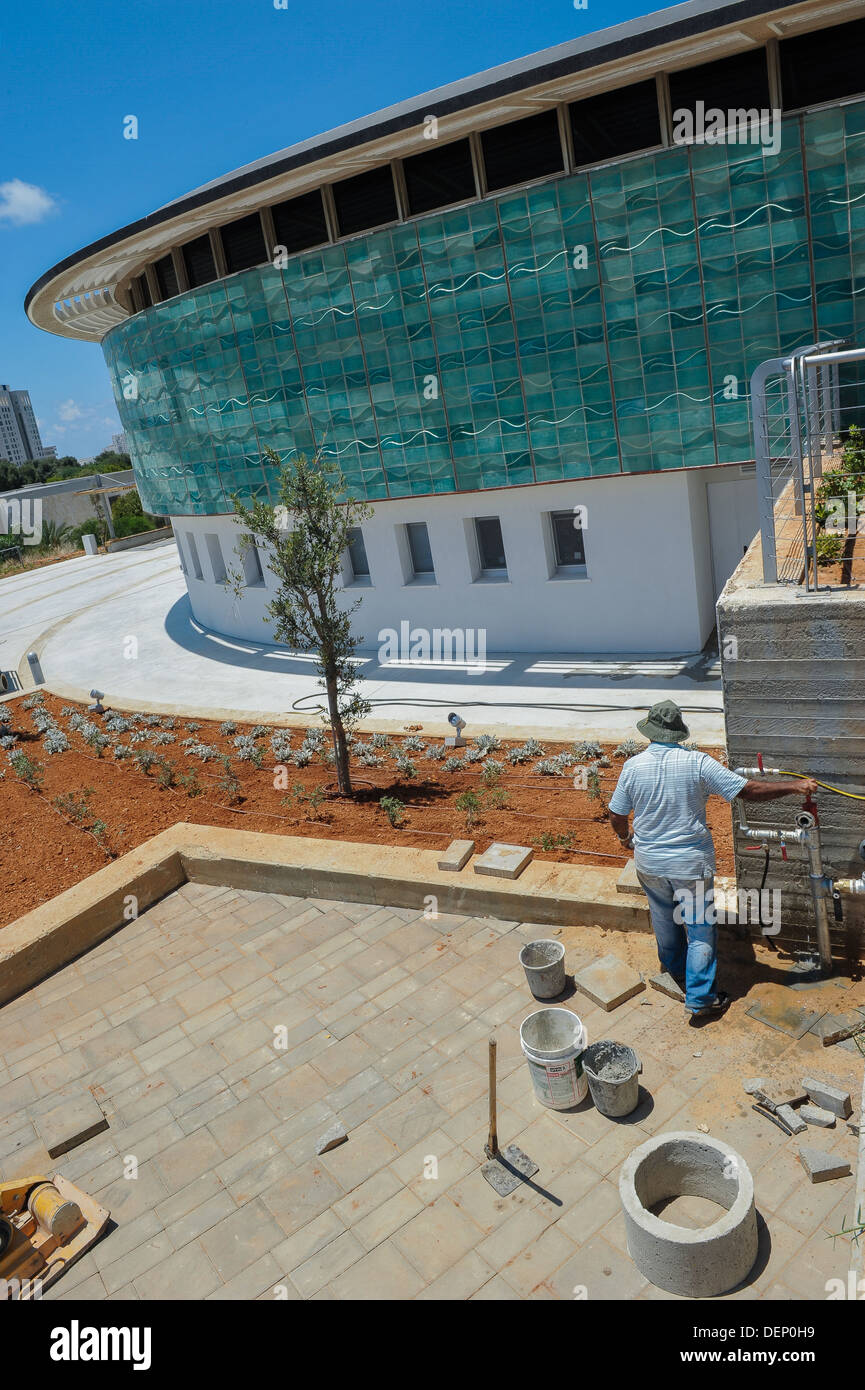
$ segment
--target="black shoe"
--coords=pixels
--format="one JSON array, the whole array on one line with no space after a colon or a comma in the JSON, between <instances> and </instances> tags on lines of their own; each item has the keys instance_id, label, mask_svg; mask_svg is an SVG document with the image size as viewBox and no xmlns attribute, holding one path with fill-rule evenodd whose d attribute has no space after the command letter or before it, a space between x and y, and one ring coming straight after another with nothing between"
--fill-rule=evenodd
<instances>
[{"instance_id":1,"label":"black shoe","mask_svg":"<svg viewBox=\"0 0 865 1390\"><path fill-rule=\"evenodd\" d=\"M698 1010L691 1011L690 1018L691 1023L721 1016L727 1009L732 1001L727 991L718 990L715 1002Z\"/></svg>"}]
</instances>

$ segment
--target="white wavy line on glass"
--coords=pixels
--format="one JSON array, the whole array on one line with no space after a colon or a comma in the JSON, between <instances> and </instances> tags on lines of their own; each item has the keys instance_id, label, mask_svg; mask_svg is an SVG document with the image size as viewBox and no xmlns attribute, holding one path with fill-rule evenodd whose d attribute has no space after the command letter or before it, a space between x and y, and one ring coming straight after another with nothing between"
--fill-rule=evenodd
<instances>
[{"instance_id":1,"label":"white wavy line on glass","mask_svg":"<svg viewBox=\"0 0 865 1390\"><path fill-rule=\"evenodd\" d=\"M613 243L606 243L601 245L601 252L610 250L622 252L633 252L642 246L654 236L660 235L665 231L675 236L682 238L690 237L709 229L734 230L744 225L761 212L773 207L785 213L792 213L793 209L773 202L767 202L754 210L751 214L737 222L726 224L710 221L701 223L685 232L680 233L665 224L660 227L649 232L641 241L627 245L620 245Z\"/></svg>"}]
</instances>

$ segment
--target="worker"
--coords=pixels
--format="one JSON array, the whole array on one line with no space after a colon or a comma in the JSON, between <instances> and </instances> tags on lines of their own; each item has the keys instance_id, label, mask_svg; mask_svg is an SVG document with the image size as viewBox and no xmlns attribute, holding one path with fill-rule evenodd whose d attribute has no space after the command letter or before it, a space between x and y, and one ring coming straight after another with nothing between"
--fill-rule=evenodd
<instances>
[{"instance_id":1,"label":"worker","mask_svg":"<svg viewBox=\"0 0 865 1390\"><path fill-rule=\"evenodd\" d=\"M623 846L634 851L636 875L648 899L661 967L682 989L691 1022L721 1015L730 1003L728 993L716 989L717 918L714 903L715 848L706 820L706 799L712 793L731 801L740 796L747 801L766 801L799 793L813 796L818 784L812 780L783 781L750 781L701 751L678 747L690 734L678 706L670 700L657 703L636 727L650 742L648 747L625 762L608 807L609 818ZM634 812L633 835L628 818Z\"/></svg>"}]
</instances>

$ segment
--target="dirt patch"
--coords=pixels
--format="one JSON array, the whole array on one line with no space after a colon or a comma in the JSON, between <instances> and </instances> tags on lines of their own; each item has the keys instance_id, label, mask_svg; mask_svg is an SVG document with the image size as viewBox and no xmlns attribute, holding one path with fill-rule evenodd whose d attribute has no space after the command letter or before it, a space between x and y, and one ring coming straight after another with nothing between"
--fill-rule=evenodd
<instances>
[{"instance_id":1,"label":"dirt patch","mask_svg":"<svg viewBox=\"0 0 865 1390\"><path fill-rule=\"evenodd\" d=\"M76 556L83 556L85 552L82 547L62 547L46 554L37 552L31 556L25 552L26 559L20 560L2 560L3 552L0 550L0 578L5 578L39 569L60 563Z\"/></svg>"},{"instance_id":2,"label":"dirt patch","mask_svg":"<svg viewBox=\"0 0 865 1390\"><path fill-rule=\"evenodd\" d=\"M721 925L718 938L718 983L731 994L732 1004L723 1016L700 1028L683 1027L683 1008L667 1008L664 997L649 987L632 1002L632 1013L650 1022L661 1014L663 1020L652 1038L651 1049L658 1058L678 1067L686 1075L706 1072L706 1085L692 1098L694 1117L713 1129L721 1118L766 1124L751 1112L752 1099L742 1090L744 1078L764 1077L774 1086L795 1085L807 1073L827 1078L851 1091L857 1118L862 1085L862 1054L837 1046L823 1047L819 1036L808 1032L798 1040L758 1022L746 1013L757 1001L793 1003L819 1015L827 1012L848 1014L865 1005L865 982L858 971L855 978L840 974L806 990L789 990L794 956L760 938L738 939L733 929ZM591 958L611 953L648 978L658 971L657 947L650 932L628 932L581 923L548 932L565 946L568 972ZM617 1010L594 1028L592 1041L618 1038L630 1044L640 1056L645 1042L639 1030L622 1025L622 1012ZM579 1015L584 1000L577 991L564 1004Z\"/></svg>"},{"instance_id":3,"label":"dirt patch","mask_svg":"<svg viewBox=\"0 0 865 1390\"><path fill-rule=\"evenodd\" d=\"M857 587L865 584L865 535L857 533L853 536L849 536L844 539L843 557L831 563L820 563L818 567L818 581L821 587Z\"/></svg>"},{"instance_id":4,"label":"dirt patch","mask_svg":"<svg viewBox=\"0 0 865 1390\"><path fill-rule=\"evenodd\" d=\"M610 766L597 768L601 800L574 786L574 769L559 777L536 773L537 753L523 764L509 765L506 754L518 741L506 741L488 755L503 764L496 787L485 786L482 761L449 772L426 754L443 742L438 727L410 726L427 747L421 752L401 747L410 731L391 737L389 748L375 750L383 765L369 768L352 761L357 798L349 801L336 795L333 768L325 762L329 739L302 768L274 755L269 742L275 726L251 740L252 726L138 715L123 717L129 728L112 732L109 716L88 716L86 709L45 694L42 706L21 698L6 704L18 742L0 754L0 791L5 829L0 852L4 888L0 926L12 921L178 821L281 834L301 835L441 850L454 838L471 837L482 852L495 840L532 846L538 859L622 867L627 859L604 813L624 759L605 747ZM715 838L719 874L733 872L730 810L715 798L709 803L709 822ZM37 728L41 707L69 740L67 751L49 753ZM8 754L20 751L39 766L36 788L27 785L8 763ZM77 724L82 717L112 740L99 755ZM393 827L379 803L383 795L404 803L401 825ZM261 767L241 759L234 739L242 737L260 750ZM466 791L480 799L477 823L467 824L467 809L456 804ZM573 751L573 745L543 742L544 757ZM308 730L291 728L290 754L299 751ZM408 756L417 770L413 777L397 768L396 754ZM211 751L206 761L183 741L191 740ZM147 772L140 764L154 758Z\"/></svg>"}]
</instances>

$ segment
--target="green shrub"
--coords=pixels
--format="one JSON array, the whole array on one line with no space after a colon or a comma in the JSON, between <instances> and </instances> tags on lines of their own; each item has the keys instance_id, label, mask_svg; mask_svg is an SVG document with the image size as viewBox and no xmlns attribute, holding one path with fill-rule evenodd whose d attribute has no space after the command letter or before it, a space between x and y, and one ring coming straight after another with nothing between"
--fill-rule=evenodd
<instances>
[{"instance_id":1,"label":"green shrub","mask_svg":"<svg viewBox=\"0 0 865 1390\"><path fill-rule=\"evenodd\" d=\"M466 830L469 831L477 824L480 819L482 807L481 797L475 792L470 790L462 793L457 798L455 803L456 809L464 814Z\"/></svg>"},{"instance_id":2,"label":"green shrub","mask_svg":"<svg viewBox=\"0 0 865 1390\"><path fill-rule=\"evenodd\" d=\"M68 537L68 543L78 549L83 548L83 537L86 533L95 535L99 544L103 544L108 537L107 525L101 517L95 517L87 521L71 528Z\"/></svg>"},{"instance_id":3,"label":"green shrub","mask_svg":"<svg viewBox=\"0 0 865 1390\"><path fill-rule=\"evenodd\" d=\"M225 758L223 762L224 770L222 776L218 779L217 786L220 792L226 796L229 805L235 805L240 800L240 781L232 769L229 758Z\"/></svg>"},{"instance_id":4,"label":"green shrub","mask_svg":"<svg viewBox=\"0 0 865 1390\"><path fill-rule=\"evenodd\" d=\"M493 785L485 790L483 794L483 804L485 808L493 810L502 809L508 805L510 801L510 795L506 789L497 785Z\"/></svg>"},{"instance_id":5,"label":"green shrub","mask_svg":"<svg viewBox=\"0 0 865 1390\"><path fill-rule=\"evenodd\" d=\"M52 805L57 808L60 813L77 824L83 824L90 813L89 802L94 793L94 789L86 788L81 791L80 795L76 797L73 793L65 793L53 798Z\"/></svg>"},{"instance_id":6,"label":"green shrub","mask_svg":"<svg viewBox=\"0 0 865 1390\"><path fill-rule=\"evenodd\" d=\"M384 811L392 827L398 828L403 822L405 811L405 804L398 798L385 795L380 798L379 804Z\"/></svg>"},{"instance_id":7,"label":"green shrub","mask_svg":"<svg viewBox=\"0 0 865 1390\"><path fill-rule=\"evenodd\" d=\"M492 789L499 785L503 769L503 765L499 761L489 758L486 762L482 770L482 781L485 787Z\"/></svg>"},{"instance_id":8,"label":"green shrub","mask_svg":"<svg viewBox=\"0 0 865 1390\"><path fill-rule=\"evenodd\" d=\"M841 559L844 552L844 539L841 535L833 533L822 533L817 536L816 541L817 561L819 566L833 563Z\"/></svg>"},{"instance_id":9,"label":"green shrub","mask_svg":"<svg viewBox=\"0 0 865 1390\"><path fill-rule=\"evenodd\" d=\"M189 798L197 797L203 793L203 789L195 771L191 770L190 772L180 775L177 779L178 785L182 787L186 792Z\"/></svg>"},{"instance_id":10,"label":"green shrub","mask_svg":"<svg viewBox=\"0 0 865 1390\"><path fill-rule=\"evenodd\" d=\"M575 836L570 832L559 834L548 832L542 832L539 836L534 839L533 843L543 850L549 852L561 850L571 851L575 845Z\"/></svg>"},{"instance_id":11,"label":"green shrub","mask_svg":"<svg viewBox=\"0 0 865 1390\"><path fill-rule=\"evenodd\" d=\"M157 785L162 789L169 789L175 785L175 763L163 758L158 760L157 772L156 777Z\"/></svg>"},{"instance_id":12,"label":"green shrub","mask_svg":"<svg viewBox=\"0 0 865 1390\"><path fill-rule=\"evenodd\" d=\"M44 765L32 759L24 752L20 750L13 753L10 757L9 762L17 777L24 782L33 790L40 791L44 777Z\"/></svg>"}]
</instances>

